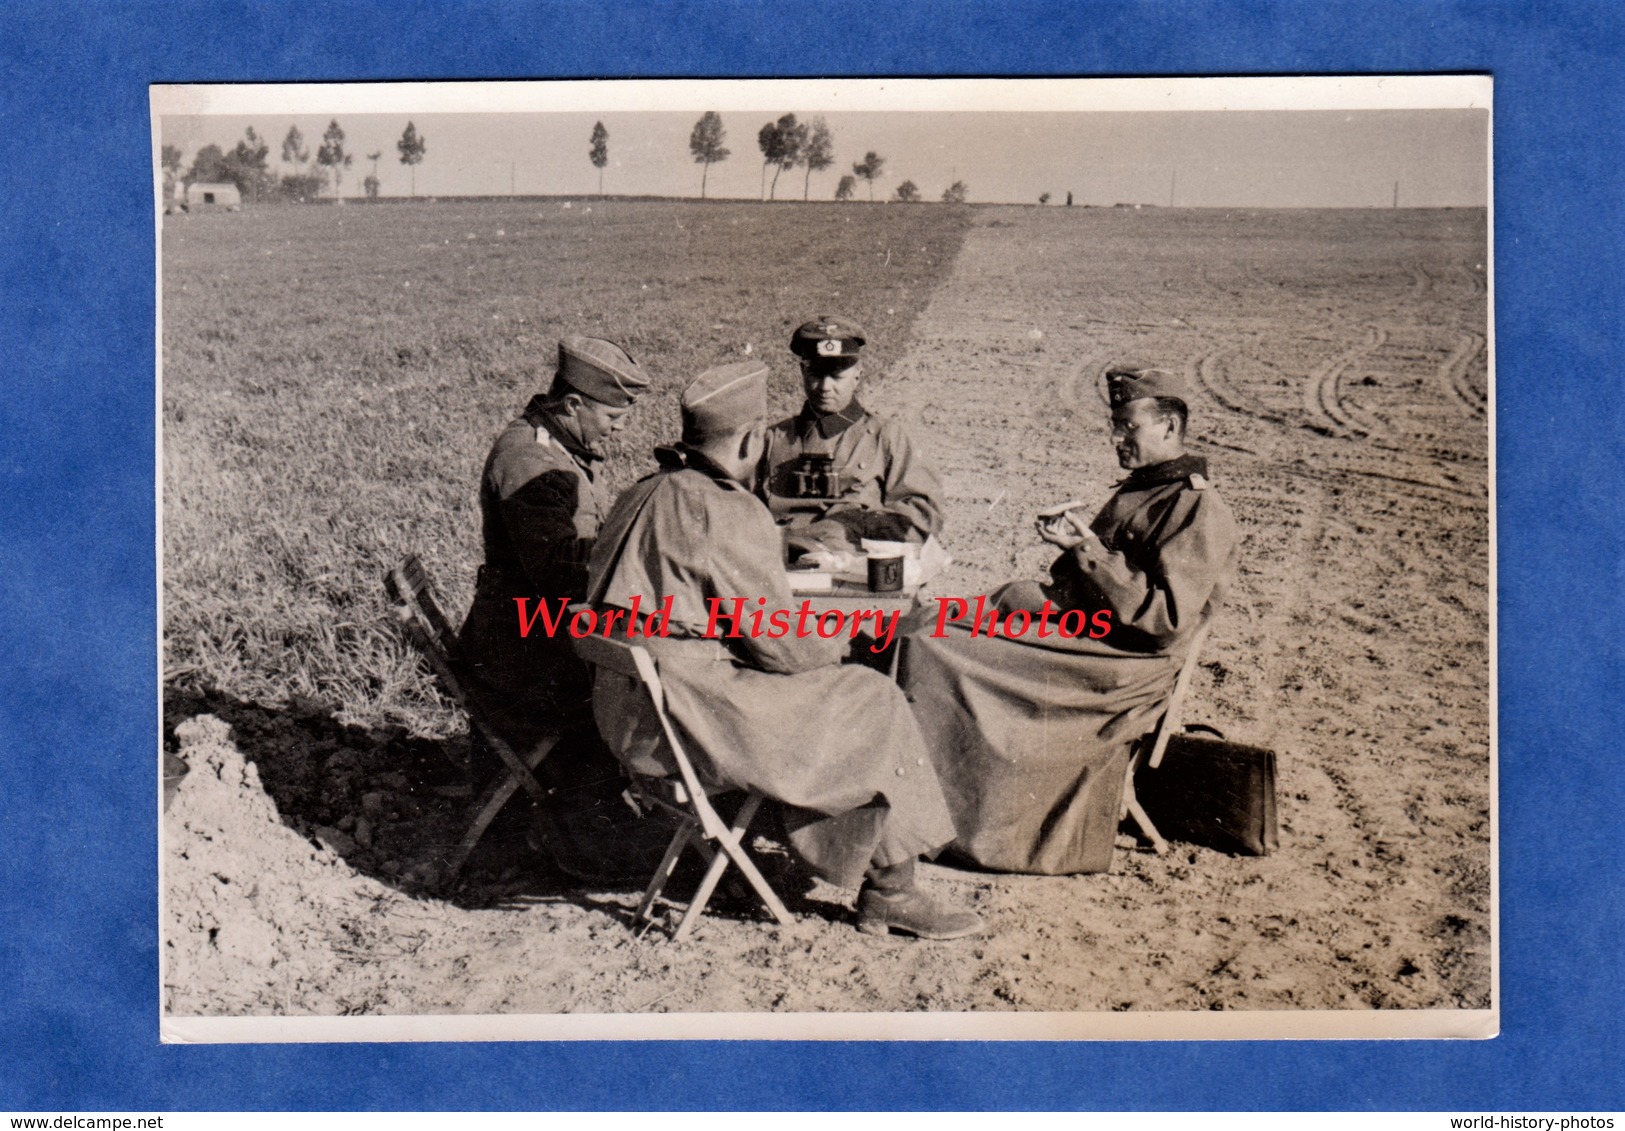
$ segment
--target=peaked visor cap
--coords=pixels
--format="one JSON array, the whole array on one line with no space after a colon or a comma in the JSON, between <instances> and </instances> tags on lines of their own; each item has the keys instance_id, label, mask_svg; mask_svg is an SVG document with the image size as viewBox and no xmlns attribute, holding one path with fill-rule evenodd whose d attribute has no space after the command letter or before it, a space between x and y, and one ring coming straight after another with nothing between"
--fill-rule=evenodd
<instances>
[{"instance_id":1,"label":"peaked visor cap","mask_svg":"<svg viewBox=\"0 0 1625 1131\"><path fill-rule=\"evenodd\" d=\"M1191 388L1184 376L1175 370L1156 367L1141 362L1119 361L1108 366L1105 373L1110 404L1115 407L1136 399L1161 397L1177 399L1189 407L1193 396Z\"/></svg>"},{"instance_id":2,"label":"peaked visor cap","mask_svg":"<svg viewBox=\"0 0 1625 1131\"><path fill-rule=\"evenodd\" d=\"M681 396L681 410L684 436L699 439L725 435L750 427L765 419L767 411L766 388L767 366L759 361L740 361L717 366L704 371L691 382Z\"/></svg>"},{"instance_id":3,"label":"peaked visor cap","mask_svg":"<svg viewBox=\"0 0 1625 1131\"><path fill-rule=\"evenodd\" d=\"M603 339L573 336L560 340L558 375L576 391L612 407L627 407L648 388L649 380L643 370L622 347Z\"/></svg>"},{"instance_id":4,"label":"peaked visor cap","mask_svg":"<svg viewBox=\"0 0 1625 1131\"><path fill-rule=\"evenodd\" d=\"M831 359L856 360L866 340L865 332L854 322L843 317L822 316L802 324L792 335L790 350L797 356L808 360Z\"/></svg>"}]
</instances>

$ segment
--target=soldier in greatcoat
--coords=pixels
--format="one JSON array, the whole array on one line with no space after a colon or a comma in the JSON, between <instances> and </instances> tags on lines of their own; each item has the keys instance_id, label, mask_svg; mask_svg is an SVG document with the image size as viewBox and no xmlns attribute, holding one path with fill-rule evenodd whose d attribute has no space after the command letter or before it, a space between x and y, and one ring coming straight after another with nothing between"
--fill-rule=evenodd
<instances>
[{"instance_id":1,"label":"soldier in greatcoat","mask_svg":"<svg viewBox=\"0 0 1625 1131\"><path fill-rule=\"evenodd\" d=\"M1063 551L1051 566L1049 582L1015 581L991 595L1000 618L1016 613L1023 625L1080 611L1090 625L1110 625L1104 635L990 637L954 623L941 638L919 633L907 638L901 675L937 763L959 834L952 852L990 869L1056 874L1108 869L1130 745L1155 724L1194 633L1216 613L1236 572L1241 539L1232 511L1211 483L1206 459L1184 450L1190 389L1172 372L1124 362L1107 371L1113 445L1127 476L1091 522L1075 510L1039 520L1038 535Z\"/></svg>"},{"instance_id":2,"label":"soldier in greatcoat","mask_svg":"<svg viewBox=\"0 0 1625 1131\"><path fill-rule=\"evenodd\" d=\"M868 934L897 930L928 938L958 938L981 929L978 916L937 902L915 886L914 863L953 839L954 831L930 757L901 691L874 670L839 663L847 642L836 639L752 636L748 628L711 634L714 597L729 606L739 597L768 624L774 611L796 609L780 555L780 538L768 509L746 487L759 465L763 444L766 367L753 361L709 369L682 394L683 443L658 453L662 469L620 496L605 523L589 568L589 601L600 610L649 608L672 599L667 636L639 637L660 663L668 711L693 751L697 772L710 784L753 789L783 806L790 844L816 872L842 887L860 885L857 925ZM595 679L594 712L605 740L629 768L648 774L673 773L648 697L633 680L602 670Z\"/></svg>"}]
</instances>

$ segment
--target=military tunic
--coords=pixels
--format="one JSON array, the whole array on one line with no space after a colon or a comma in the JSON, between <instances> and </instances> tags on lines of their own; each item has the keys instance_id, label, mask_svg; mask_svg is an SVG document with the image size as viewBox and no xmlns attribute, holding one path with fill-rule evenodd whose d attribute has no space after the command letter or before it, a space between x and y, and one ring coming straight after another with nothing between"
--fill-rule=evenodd
<instances>
[{"instance_id":1,"label":"military tunic","mask_svg":"<svg viewBox=\"0 0 1625 1131\"><path fill-rule=\"evenodd\" d=\"M1002 614L1025 609L1036 617L1046 599L1060 610L1111 611L1112 630L1104 639L1038 639L1032 631L1017 639L973 637L954 626L944 638L909 635L900 673L938 768L959 835L951 851L989 869L1050 874L1107 870L1131 744L1152 727L1166 702L1190 637L1217 611L1238 567L1240 536L1230 508L1207 483L1205 460L1185 457L1131 473L1090 525L1098 537L1062 554L1051 568L1051 583L1015 582L992 595Z\"/></svg>"},{"instance_id":2,"label":"military tunic","mask_svg":"<svg viewBox=\"0 0 1625 1131\"><path fill-rule=\"evenodd\" d=\"M1207 620L1220 605L1237 569L1241 540L1229 505L1208 485L1206 459L1190 455L1132 472L1089 525L1098 540L1088 540L1063 553L1051 567L1052 584L1045 592L1059 607L1111 611L1113 628L1109 640L1118 649L1139 652L1167 652ZM1012 607L1038 608L1017 589L1006 596Z\"/></svg>"},{"instance_id":3,"label":"military tunic","mask_svg":"<svg viewBox=\"0 0 1625 1131\"><path fill-rule=\"evenodd\" d=\"M921 542L942 529L941 487L938 475L917 456L903 426L891 418L871 413L855 400L843 412L820 415L805 407L801 413L774 426L767 435L765 498L777 521L804 528L815 523L838 523L850 539L854 543L860 538ZM831 456L834 481L824 497L799 497L794 468L800 458L807 455Z\"/></svg>"},{"instance_id":4,"label":"military tunic","mask_svg":"<svg viewBox=\"0 0 1625 1131\"><path fill-rule=\"evenodd\" d=\"M590 677L564 634L549 639L538 622L527 638L521 638L515 598L526 598L529 614L536 614L536 601L579 600L585 595L586 564L609 503L595 479L593 461L556 423L539 396L496 439L485 465L479 492L485 561L480 571L474 601L459 638L480 687L499 708L499 726L517 741L529 742L543 730L577 722L589 725Z\"/></svg>"},{"instance_id":5,"label":"military tunic","mask_svg":"<svg viewBox=\"0 0 1625 1131\"><path fill-rule=\"evenodd\" d=\"M646 613L672 597L669 638L641 639L660 665L668 709L703 780L753 790L784 804L791 843L810 865L837 884L854 885L871 863L894 865L938 849L955 835L939 783L905 698L894 684L871 669L839 665L847 640L753 635L745 624L739 637L705 638L714 599L744 598L747 611L762 611L764 627L775 610L796 610L778 552L779 536L763 503L698 454L682 451L660 454L665 468L621 495L605 523L590 566L590 598L596 607L630 609L635 596ZM633 680L602 670L596 677L593 704L601 735L627 766L641 773L674 773L646 694Z\"/></svg>"}]
</instances>

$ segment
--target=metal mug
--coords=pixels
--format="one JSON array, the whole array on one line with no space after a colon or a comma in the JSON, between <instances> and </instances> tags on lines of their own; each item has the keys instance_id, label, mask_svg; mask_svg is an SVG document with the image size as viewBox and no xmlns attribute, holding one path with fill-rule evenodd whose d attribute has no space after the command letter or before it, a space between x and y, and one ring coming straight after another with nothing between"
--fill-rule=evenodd
<instances>
[{"instance_id":1,"label":"metal mug","mask_svg":"<svg viewBox=\"0 0 1625 1131\"><path fill-rule=\"evenodd\" d=\"M898 592L904 588L904 559L900 554L891 556L870 556L867 561L868 588L873 592Z\"/></svg>"}]
</instances>

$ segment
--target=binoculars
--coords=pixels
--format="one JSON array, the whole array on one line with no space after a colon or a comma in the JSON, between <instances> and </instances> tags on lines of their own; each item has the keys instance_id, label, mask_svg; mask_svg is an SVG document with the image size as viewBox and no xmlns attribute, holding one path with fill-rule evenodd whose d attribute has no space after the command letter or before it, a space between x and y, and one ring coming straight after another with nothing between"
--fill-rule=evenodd
<instances>
[{"instance_id":1,"label":"binoculars","mask_svg":"<svg viewBox=\"0 0 1625 1131\"><path fill-rule=\"evenodd\" d=\"M833 457L829 455L805 454L796 459L788 470L792 497L803 499L830 499L836 497L836 477Z\"/></svg>"}]
</instances>

